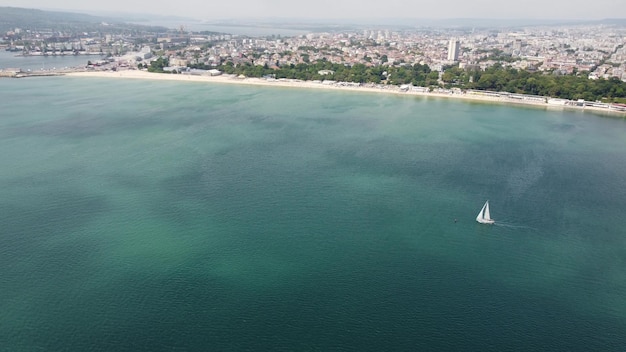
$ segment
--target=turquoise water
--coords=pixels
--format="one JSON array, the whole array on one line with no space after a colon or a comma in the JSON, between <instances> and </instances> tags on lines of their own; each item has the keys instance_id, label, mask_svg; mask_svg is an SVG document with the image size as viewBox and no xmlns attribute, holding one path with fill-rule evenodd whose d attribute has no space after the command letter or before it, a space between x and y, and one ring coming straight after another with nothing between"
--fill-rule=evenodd
<instances>
[{"instance_id":1,"label":"turquoise water","mask_svg":"<svg viewBox=\"0 0 626 352\"><path fill-rule=\"evenodd\" d=\"M224 350L329 350L622 351L626 343L626 234L623 211L626 206L626 120L571 111L553 111L400 96L284 88L58 77L0 80L0 351L67 350L93 351ZM497 224L479 225L473 220L487 198Z\"/></svg>"}]
</instances>

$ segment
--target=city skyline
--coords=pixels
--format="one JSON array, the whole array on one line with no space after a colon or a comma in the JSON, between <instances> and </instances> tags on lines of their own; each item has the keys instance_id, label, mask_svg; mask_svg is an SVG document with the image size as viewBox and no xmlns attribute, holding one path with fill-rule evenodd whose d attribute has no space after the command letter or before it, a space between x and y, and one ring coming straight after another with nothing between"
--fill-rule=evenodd
<instances>
[{"instance_id":1,"label":"city skyline","mask_svg":"<svg viewBox=\"0 0 626 352\"><path fill-rule=\"evenodd\" d=\"M487 19L575 20L596 20L608 18L616 18L616 11L621 5L619 0L598 0L591 5L587 2L581 0L545 2L538 0L529 0L518 6L505 6L494 0L480 0L469 2L450 0L443 6L437 3L415 3L402 0L392 0L385 2L385 7L373 2L352 0L341 0L337 1L323 0L316 2L314 7L310 6L298 5L286 0L247 1L208 3L198 0L189 0L182 6L174 7L163 1L155 1L148 4L114 0L95 3L77 0L0 0L0 6L7 6L47 10L95 13L99 12L180 16L203 20L222 19L274 18L295 19L372 19L409 18L434 19L468 18Z\"/></svg>"}]
</instances>

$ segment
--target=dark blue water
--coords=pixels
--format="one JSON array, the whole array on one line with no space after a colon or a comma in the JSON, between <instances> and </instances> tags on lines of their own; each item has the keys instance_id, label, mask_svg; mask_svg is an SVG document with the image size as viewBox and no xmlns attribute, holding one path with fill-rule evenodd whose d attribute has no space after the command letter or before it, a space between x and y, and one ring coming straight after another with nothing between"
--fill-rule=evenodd
<instances>
[{"instance_id":1,"label":"dark blue water","mask_svg":"<svg viewBox=\"0 0 626 352\"><path fill-rule=\"evenodd\" d=\"M65 350L96 351L221 350L340 350L621 351L626 344L626 236L622 214L626 204L626 125L624 119L564 111L554 111L376 94L206 84L55 77L38 79L0 80L0 282L0 351ZM490 202L494 226L477 224L474 219L487 198Z\"/></svg>"}]
</instances>

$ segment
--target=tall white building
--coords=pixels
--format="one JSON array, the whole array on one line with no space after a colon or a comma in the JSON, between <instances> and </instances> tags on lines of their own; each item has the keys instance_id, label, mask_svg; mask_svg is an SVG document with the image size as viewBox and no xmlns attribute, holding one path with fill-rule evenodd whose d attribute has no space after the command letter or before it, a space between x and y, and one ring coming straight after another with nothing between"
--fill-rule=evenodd
<instances>
[{"instance_id":1,"label":"tall white building","mask_svg":"<svg viewBox=\"0 0 626 352\"><path fill-rule=\"evenodd\" d=\"M460 45L459 41L455 40L456 39L451 39L449 43L448 54L448 58L447 56L448 61L458 61Z\"/></svg>"}]
</instances>

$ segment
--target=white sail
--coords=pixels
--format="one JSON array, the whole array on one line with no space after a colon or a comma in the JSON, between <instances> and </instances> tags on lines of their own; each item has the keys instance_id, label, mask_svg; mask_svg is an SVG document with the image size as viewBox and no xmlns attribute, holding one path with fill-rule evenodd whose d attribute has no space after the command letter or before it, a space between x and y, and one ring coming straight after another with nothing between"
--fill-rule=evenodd
<instances>
[{"instance_id":1,"label":"white sail","mask_svg":"<svg viewBox=\"0 0 626 352\"><path fill-rule=\"evenodd\" d=\"M484 212L483 217L485 220L491 220L490 215L489 207L489 203L488 200L485 204L484 208Z\"/></svg>"},{"instance_id":2,"label":"white sail","mask_svg":"<svg viewBox=\"0 0 626 352\"><path fill-rule=\"evenodd\" d=\"M490 218L489 204L488 200L486 202L481 209L476 219L477 222L485 224L493 224L494 222L495 221Z\"/></svg>"},{"instance_id":3,"label":"white sail","mask_svg":"<svg viewBox=\"0 0 626 352\"><path fill-rule=\"evenodd\" d=\"M481 209L476 218L476 221L481 222L481 220L482 220L484 216L484 211L486 206L486 202L485 204Z\"/></svg>"}]
</instances>

